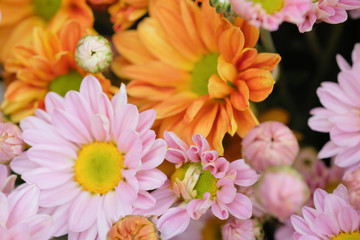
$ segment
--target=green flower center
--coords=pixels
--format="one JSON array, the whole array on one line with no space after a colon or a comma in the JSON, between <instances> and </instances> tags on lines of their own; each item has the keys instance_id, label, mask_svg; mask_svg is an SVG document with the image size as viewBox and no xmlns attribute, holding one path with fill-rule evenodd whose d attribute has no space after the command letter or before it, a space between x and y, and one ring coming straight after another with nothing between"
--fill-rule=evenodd
<instances>
[{"instance_id":1,"label":"green flower center","mask_svg":"<svg viewBox=\"0 0 360 240\"><path fill-rule=\"evenodd\" d=\"M92 193L97 193L104 194L112 190L117 186L120 181L122 177L121 171L123 167L124 163L124 157L118 150L116 146L112 143L95 142L91 144L83 146L83 147L78 154L78 158L75 163L74 168L75 175L74 177L77 182L81 185L83 189Z\"/></svg>"},{"instance_id":2,"label":"green flower center","mask_svg":"<svg viewBox=\"0 0 360 240\"><path fill-rule=\"evenodd\" d=\"M192 91L196 93L201 96L204 95L208 94L208 83L209 79L212 75L217 73L217 60L220 54L216 53L210 53L210 54L203 56L195 65L192 75Z\"/></svg>"},{"instance_id":3,"label":"green flower center","mask_svg":"<svg viewBox=\"0 0 360 240\"><path fill-rule=\"evenodd\" d=\"M48 22L49 22L59 9L60 9L62 2L61 0L33 0L33 4L35 11L36 15L40 16L43 19Z\"/></svg>"},{"instance_id":4,"label":"green flower center","mask_svg":"<svg viewBox=\"0 0 360 240\"><path fill-rule=\"evenodd\" d=\"M274 14L274 13L279 11L284 7L284 3L283 0L251 0L255 3L257 3L261 4L262 8L269 14Z\"/></svg>"},{"instance_id":5,"label":"green flower center","mask_svg":"<svg viewBox=\"0 0 360 240\"><path fill-rule=\"evenodd\" d=\"M204 193L209 192L210 194L210 199L212 199L216 196L217 188L217 180L210 172L210 170L202 170L202 167L200 163L188 163L183 165L179 168L177 168L170 178L173 186L175 183L179 189L183 188L185 192L180 192L185 201L189 201L193 199L203 199Z\"/></svg>"},{"instance_id":6,"label":"green flower center","mask_svg":"<svg viewBox=\"0 0 360 240\"><path fill-rule=\"evenodd\" d=\"M56 78L50 83L49 90L57 93L62 96L66 96L64 95L70 90L79 90L83 77L76 71L72 71L67 74L60 76Z\"/></svg>"},{"instance_id":7,"label":"green flower center","mask_svg":"<svg viewBox=\"0 0 360 240\"><path fill-rule=\"evenodd\" d=\"M360 234L357 230L356 232L346 233L341 233L338 235L330 239L333 240L360 240Z\"/></svg>"}]
</instances>

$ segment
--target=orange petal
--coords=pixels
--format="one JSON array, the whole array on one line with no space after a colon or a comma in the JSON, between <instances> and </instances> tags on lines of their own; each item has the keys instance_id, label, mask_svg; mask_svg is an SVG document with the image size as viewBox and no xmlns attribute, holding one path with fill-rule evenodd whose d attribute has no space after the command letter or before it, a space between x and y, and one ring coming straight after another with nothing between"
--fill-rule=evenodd
<instances>
[{"instance_id":1,"label":"orange petal","mask_svg":"<svg viewBox=\"0 0 360 240\"><path fill-rule=\"evenodd\" d=\"M262 101L267 98L270 93L272 92L273 86L275 82L270 71L265 70L261 69L256 69L252 68L245 71L240 74L239 74L238 78L243 80L246 81L247 86L249 89L250 94L249 95L249 99L252 101L257 102Z\"/></svg>"},{"instance_id":2,"label":"orange petal","mask_svg":"<svg viewBox=\"0 0 360 240\"><path fill-rule=\"evenodd\" d=\"M242 71L248 68L252 65L255 60L257 56L257 50L254 48L245 48L243 51L238 53L235 57L232 62L238 71Z\"/></svg>"},{"instance_id":3,"label":"orange petal","mask_svg":"<svg viewBox=\"0 0 360 240\"><path fill-rule=\"evenodd\" d=\"M235 20L235 21L234 25L240 27L243 33L245 41L244 47L246 48L248 47L252 48L253 47L257 44L259 38L260 32L259 28L256 27L252 25L247 21L239 17L238 16Z\"/></svg>"},{"instance_id":4,"label":"orange petal","mask_svg":"<svg viewBox=\"0 0 360 240\"><path fill-rule=\"evenodd\" d=\"M267 53L261 53L257 55L254 62L252 63L251 68L258 68L266 70L273 70L279 62L280 62L281 58L279 54Z\"/></svg>"},{"instance_id":5,"label":"orange petal","mask_svg":"<svg viewBox=\"0 0 360 240\"><path fill-rule=\"evenodd\" d=\"M229 125L228 132L232 137L235 134L238 127L238 126L235 119L233 112L233 108L231 104L231 101L227 98L225 98L226 108L227 113L228 117L230 120Z\"/></svg>"},{"instance_id":6,"label":"orange petal","mask_svg":"<svg viewBox=\"0 0 360 240\"><path fill-rule=\"evenodd\" d=\"M0 3L1 15L0 27L5 27L15 25L17 24L26 18L31 16L34 15L33 5L25 3L21 4L17 3L18 4L4 3Z\"/></svg>"},{"instance_id":7,"label":"orange petal","mask_svg":"<svg viewBox=\"0 0 360 240\"><path fill-rule=\"evenodd\" d=\"M155 59L154 57L148 50L141 40L140 40L138 32L134 30L129 30L127 31L119 32L113 35L113 43L119 53L128 60L133 63L144 63L152 60Z\"/></svg>"},{"instance_id":8,"label":"orange petal","mask_svg":"<svg viewBox=\"0 0 360 240\"><path fill-rule=\"evenodd\" d=\"M232 83L235 79L237 75L237 71L235 67L230 63L225 61L224 57L221 54L218 59L217 71L221 78L226 82L228 81Z\"/></svg>"},{"instance_id":9,"label":"orange petal","mask_svg":"<svg viewBox=\"0 0 360 240\"><path fill-rule=\"evenodd\" d=\"M205 95L201 97L200 97L193 101L193 103L187 108L186 113L184 117L184 123L187 124L191 122L194 118L196 114L198 114L199 111L203 106L208 99L209 101L209 95Z\"/></svg>"},{"instance_id":10,"label":"orange petal","mask_svg":"<svg viewBox=\"0 0 360 240\"><path fill-rule=\"evenodd\" d=\"M250 130L258 124L260 124L259 123L256 117L253 113L249 107L248 109L247 109L243 111L239 111L235 109L233 109L235 120L236 121L238 125L237 134L242 138L244 138L248 131Z\"/></svg>"},{"instance_id":11,"label":"orange petal","mask_svg":"<svg viewBox=\"0 0 360 240\"><path fill-rule=\"evenodd\" d=\"M221 54L227 62L231 62L235 56L236 55L243 50L244 42L245 42L243 33L242 32L239 28L233 27L231 27L222 32L220 36L218 44L219 50Z\"/></svg>"},{"instance_id":12,"label":"orange petal","mask_svg":"<svg viewBox=\"0 0 360 240\"><path fill-rule=\"evenodd\" d=\"M59 37L62 45L62 49L66 51L74 52L76 48L76 46L78 42L85 33L84 29L81 26L78 22L74 21L69 21L63 28L60 32Z\"/></svg>"},{"instance_id":13,"label":"orange petal","mask_svg":"<svg viewBox=\"0 0 360 240\"><path fill-rule=\"evenodd\" d=\"M224 98L231 93L232 89L231 87L227 85L227 84L224 80L220 79L218 75L217 74L213 74L209 79L208 86L208 91L211 98Z\"/></svg>"},{"instance_id":14,"label":"orange petal","mask_svg":"<svg viewBox=\"0 0 360 240\"><path fill-rule=\"evenodd\" d=\"M132 81L134 82L130 82L127 86L127 93L132 97L134 97L148 100L149 101L160 101L164 99L168 99L173 93L176 89L169 87L168 88L155 86L139 81Z\"/></svg>"},{"instance_id":15,"label":"orange petal","mask_svg":"<svg viewBox=\"0 0 360 240\"><path fill-rule=\"evenodd\" d=\"M38 99L42 97L46 94L47 90L48 89L34 87L28 84L21 81L14 81L9 85L7 89L4 98L10 101L21 101L28 102L34 100L34 99Z\"/></svg>"},{"instance_id":16,"label":"orange petal","mask_svg":"<svg viewBox=\"0 0 360 240\"><path fill-rule=\"evenodd\" d=\"M249 106L249 89L246 82L241 80L236 82L237 90L233 90L231 93L230 98L231 102L234 107L235 108L241 111L242 111L248 108Z\"/></svg>"}]
</instances>

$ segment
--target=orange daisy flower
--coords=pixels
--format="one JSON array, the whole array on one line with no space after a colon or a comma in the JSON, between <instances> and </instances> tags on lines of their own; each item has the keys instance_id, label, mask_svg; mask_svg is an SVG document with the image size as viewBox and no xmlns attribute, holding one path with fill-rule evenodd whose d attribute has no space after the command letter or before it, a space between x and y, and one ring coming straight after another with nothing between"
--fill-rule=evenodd
<instances>
[{"instance_id":1,"label":"orange daisy flower","mask_svg":"<svg viewBox=\"0 0 360 240\"><path fill-rule=\"evenodd\" d=\"M145 15L148 11L149 0L117 0L119 1L111 6L110 6L108 10L111 16L111 20L113 23L113 27L115 32L121 31L127 29L133 25L136 21Z\"/></svg>"},{"instance_id":2,"label":"orange daisy flower","mask_svg":"<svg viewBox=\"0 0 360 240\"><path fill-rule=\"evenodd\" d=\"M258 122L250 108L250 100L254 102L263 101L271 93L275 82L272 76L271 72L280 60L280 55L269 53L259 53L254 47L258 40L259 30L240 19L233 25L219 15L205 0L200 8L191 0L155 0L150 7L150 17L140 22L136 30L130 30L116 33L113 37L113 41L117 49L123 57L116 59L113 63L113 71L120 76L130 79L127 90L133 102L139 105L141 109L152 108L156 109L160 135L165 130L173 131L190 144L193 134L200 133L208 139L209 143L222 154L223 150L222 141L227 132L232 136L236 133L242 137Z\"/></svg>"},{"instance_id":3,"label":"orange daisy flower","mask_svg":"<svg viewBox=\"0 0 360 240\"><path fill-rule=\"evenodd\" d=\"M0 63L3 63L11 54L13 46L19 43L23 44L30 41L32 33L32 29L37 26L44 26L48 25L55 30L60 30L67 20L73 19L79 21L83 27L92 27L94 20L91 8L86 4L86 0L15 0L1 0L0 3L2 18L0 22Z\"/></svg>"},{"instance_id":4,"label":"orange daisy flower","mask_svg":"<svg viewBox=\"0 0 360 240\"><path fill-rule=\"evenodd\" d=\"M10 120L14 122L18 122L23 118L33 114L36 108L40 108L44 109L44 97L48 91L53 91L63 96L69 89L78 90L83 77L88 74L75 64L74 52L77 44L81 37L86 34L84 30L77 21L69 21L57 35L48 29L44 29L39 27L34 28L31 45L17 45L14 49L14 57L6 61L3 75L6 81L10 82L5 93L4 100L1 105L1 109L4 114L9 116ZM92 74L97 77L102 85L104 92L111 96L119 89L111 85L110 81L105 78L101 73Z\"/></svg>"}]
</instances>

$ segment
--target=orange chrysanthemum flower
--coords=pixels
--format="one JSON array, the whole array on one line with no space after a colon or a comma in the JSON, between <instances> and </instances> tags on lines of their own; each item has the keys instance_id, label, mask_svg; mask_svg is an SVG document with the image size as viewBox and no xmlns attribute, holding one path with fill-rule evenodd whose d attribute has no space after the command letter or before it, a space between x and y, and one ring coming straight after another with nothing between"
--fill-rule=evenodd
<instances>
[{"instance_id":1,"label":"orange chrysanthemum flower","mask_svg":"<svg viewBox=\"0 0 360 240\"><path fill-rule=\"evenodd\" d=\"M115 32L121 31L127 29L132 26L135 22L146 14L148 10L149 0L118 0L118 2L112 5L108 10L111 16L111 20L113 23L113 27Z\"/></svg>"},{"instance_id":2,"label":"orange chrysanthemum flower","mask_svg":"<svg viewBox=\"0 0 360 240\"><path fill-rule=\"evenodd\" d=\"M154 0L150 8L150 18L146 18L138 25L137 30L130 30L114 34L113 41L117 49L123 57L116 59L113 63L113 70L119 75L130 79L127 90L133 101L143 109L154 108L157 114L160 135L165 130L173 131L191 144L191 136L200 132L219 152L223 153L222 139L227 132L231 135L237 134L242 137L258 122L250 108L249 100L256 102L263 101L272 92L274 81L271 72L280 60L280 55L269 53L258 53L254 47L258 40L259 30L240 19L233 25L216 13L214 9L210 7L208 1L204 1L200 8L191 0Z\"/></svg>"},{"instance_id":3,"label":"orange chrysanthemum flower","mask_svg":"<svg viewBox=\"0 0 360 240\"><path fill-rule=\"evenodd\" d=\"M55 30L60 30L66 22L71 19L79 21L83 27L92 27L94 20L91 8L86 4L86 0L15 0L0 0L0 8L2 16L0 23L0 63L2 63L11 55L12 47L19 43L23 44L30 41L33 28L37 26L44 26L48 25Z\"/></svg>"},{"instance_id":4,"label":"orange chrysanthemum flower","mask_svg":"<svg viewBox=\"0 0 360 240\"><path fill-rule=\"evenodd\" d=\"M36 108L40 108L44 109L44 97L48 91L53 91L63 96L70 89L78 90L83 77L88 74L75 64L74 52L77 44L80 38L85 35L85 31L77 21L69 21L60 32L56 34L48 29L46 30L40 27L34 28L31 45L17 45L14 49L14 57L6 61L3 75L6 81L10 81L5 93L5 98L1 105L1 109L5 115L9 116L11 121L18 122L23 118L33 114ZM98 74L92 74L97 77L102 85L104 91L110 97L117 91L117 87L111 86L111 82L100 73Z\"/></svg>"}]
</instances>

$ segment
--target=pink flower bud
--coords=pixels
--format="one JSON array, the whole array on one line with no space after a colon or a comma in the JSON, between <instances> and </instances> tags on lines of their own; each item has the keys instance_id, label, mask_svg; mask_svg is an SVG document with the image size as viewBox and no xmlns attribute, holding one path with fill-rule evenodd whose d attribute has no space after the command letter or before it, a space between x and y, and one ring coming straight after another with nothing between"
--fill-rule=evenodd
<instances>
[{"instance_id":1,"label":"pink flower bud","mask_svg":"<svg viewBox=\"0 0 360 240\"><path fill-rule=\"evenodd\" d=\"M306 203L309 197L309 190L302 176L293 168L286 166L279 166L281 167L271 168L266 171L255 186L256 196L258 200L267 212L281 221L283 221L292 214L300 210L302 206Z\"/></svg>"},{"instance_id":2,"label":"pink flower bud","mask_svg":"<svg viewBox=\"0 0 360 240\"><path fill-rule=\"evenodd\" d=\"M248 132L242 143L244 157L251 166L257 171L261 172L272 166L286 165L290 166L294 161L299 150L299 146L296 138L290 129L282 123L274 121L269 121L260 124Z\"/></svg>"},{"instance_id":3,"label":"pink flower bud","mask_svg":"<svg viewBox=\"0 0 360 240\"><path fill-rule=\"evenodd\" d=\"M15 124L8 122L0 122L0 163L5 164L9 162L11 160L16 156L22 153L24 150L25 145L22 138L22 133L19 127Z\"/></svg>"}]
</instances>

